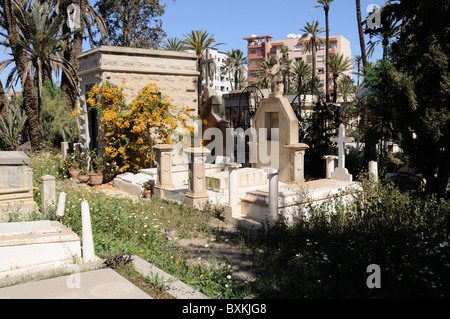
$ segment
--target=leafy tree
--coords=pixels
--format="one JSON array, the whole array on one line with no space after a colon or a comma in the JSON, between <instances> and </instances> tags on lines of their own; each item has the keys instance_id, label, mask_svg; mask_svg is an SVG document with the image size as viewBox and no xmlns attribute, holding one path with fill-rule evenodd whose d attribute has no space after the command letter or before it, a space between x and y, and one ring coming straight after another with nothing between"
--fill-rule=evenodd
<instances>
[{"instance_id":1,"label":"leafy tree","mask_svg":"<svg viewBox=\"0 0 450 319\"><path fill-rule=\"evenodd\" d=\"M450 28L447 23L450 16L450 8L447 0L434 0L430 1L414 0L408 1L391 1L388 8L404 26L398 40L392 44L391 61L384 60L368 73L365 79L366 84L373 94L369 99L369 106L392 127L391 132L399 137L400 143L405 153L410 157L411 163L424 177L427 181L427 191L436 193L444 198L450 175L450 79L449 67L450 45Z\"/></svg>"},{"instance_id":2,"label":"leafy tree","mask_svg":"<svg viewBox=\"0 0 450 319\"><path fill-rule=\"evenodd\" d=\"M234 82L234 90L238 90L240 87L240 79L244 70L244 66L247 62L247 60L244 56L244 53L239 49L232 49L232 51L227 53L227 58L224 62L223 72L226 73L228 72L233 74ZM230 78L230 84L231 82L231 76ZM233 85L230 86L233 88Z\"/></svg>"},{"instance_id":3,"label":"leafy tree","mask_svg":"<svg viewBox=\"0 0 450 319\"><path fill-rule=\"evenodd\" d=\"M166 34L162 27L162 22L161 17L165 11L166 4L162 4L160 0L130 0L126 1L122 0L98 0L95 5L98 12L105 22L107 33L106 38L100 43L104 44L127 47L156 49Z\"/></svg>"}]
</instances>

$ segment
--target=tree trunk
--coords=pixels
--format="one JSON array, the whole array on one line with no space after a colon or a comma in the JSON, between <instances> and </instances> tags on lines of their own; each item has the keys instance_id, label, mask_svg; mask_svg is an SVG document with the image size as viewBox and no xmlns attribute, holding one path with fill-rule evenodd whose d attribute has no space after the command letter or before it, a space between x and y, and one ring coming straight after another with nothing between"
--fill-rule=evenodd
<instances>
[{"instance_id":1,"label":"tree trunk","mask_svg":"<svg viewBox=\"0 0 450 319\"><path fill-rule=\"evenodd\" d=\"M2 84L0 80L0 117L2 117L4 121L7 121L8 115L8 108L6 107L5 100L6 95Z\"/></svg>"},{"instance_id":2,"label":"tree trunk","mask_svg":"<svg viewBox=\"0 0 450 319\"><path fill-rule=\"evenodd\" d=\"M26 69L26 58L25 54L21 48L13 43L10 42L10 47L19 75L22 80L23 104L26 114L28 118L31 147L33 151L39 151L41 148L42 140L42 136L39 125L39 114L37 93L33 84L33 80L31 76L27 76L24 84L23 82L24 76L29 70ZM18 37L18 32L19 32L13 12L14 6L11 0L5 0L0 2L0 4L3 8L4 14L4 23L9 37Z\"/></svg>"},{"instance_id":3,"label":"tree trunk","mask_svg":"<svg viewBox=\"0 0 450 319\"><path fill-rule=\"evenodd\" d=\"M333 83L334 88L333 103L337 103L337 76L333 75L333 79L334 85Z\"/></svg>"},{"instance_id":4,"label":"tree trunk","mask_svg":"<svg viewBox=\"0 0 450 319\"><path fill-rule=\"evenodd\" d=\"M330 102L329 89L329 67L328 63L329 55L329 10L325 8L326 28L326 44L325 51L326 49L325 58L326 71L325 74L325 81L326 91L325 89L326 95L326 102ZM336 86L334 89L336 95Z\"/></svg>"},{"instance_id":5,"label":"tree trunk","mask_svg":"<svg viewBox=\"0 0 450 319\"><path fill-rule=\"evenodd\" d=\"M361 55L363 63L363 67L366 68L368 65L367 57L366 53L365 42L362 24L361 13L361 9L360 0L356 0L356 5L357 21L359 37L360 46L361 50Z\"/></svg>"},{"instance_id":6,"label":"tree trunk","mask_svg":"<svg viewBox=\"0 0 450 319\"><path fill-rule=\"evenodd\" d=\"M316 76L316 44L314 40L314 43L312 47L312 73L311 90L311 95L314 95L315 84Z\"/></svg>"}]
</instances>

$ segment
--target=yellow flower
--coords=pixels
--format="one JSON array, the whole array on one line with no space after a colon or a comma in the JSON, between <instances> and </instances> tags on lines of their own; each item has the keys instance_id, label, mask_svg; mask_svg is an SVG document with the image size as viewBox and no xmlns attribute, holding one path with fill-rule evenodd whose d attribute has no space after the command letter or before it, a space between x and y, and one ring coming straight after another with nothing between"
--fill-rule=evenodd
<instances>
[{"instance_id":1,"label":"yellow flower","mask_svg":"<svg viewBox=\"0 0 450 319\"><path fill-rule=\"evenodd\" d=\"M72 115L74 117L78 116L78 114L75 110L74 112L73 110Z\"/></svg>"}]
</instances>

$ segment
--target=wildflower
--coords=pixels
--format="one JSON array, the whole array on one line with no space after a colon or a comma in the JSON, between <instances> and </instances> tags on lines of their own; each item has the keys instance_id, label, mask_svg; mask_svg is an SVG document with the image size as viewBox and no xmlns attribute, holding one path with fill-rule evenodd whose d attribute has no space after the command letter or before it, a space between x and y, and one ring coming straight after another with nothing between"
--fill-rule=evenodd
<instances>
[{"instance_id":1,"label":"wildflower","mask_svg":"<svg viewBox=\"0 0 450 319\"><path fill-rule=\"evenodd\" d=\"M231 276L229 275L228 274L227 279L231 279Z\"/></svg>"},{"instance_id":2,"label":"wildflower","mask_svg":"<svg viewBox=\"0 0 450 319\"><path fill-rule=\"evenodd\" d=\"M207 244L206 243L204 247L207 248L210 246Z\"/></svg>"}]
</instances>

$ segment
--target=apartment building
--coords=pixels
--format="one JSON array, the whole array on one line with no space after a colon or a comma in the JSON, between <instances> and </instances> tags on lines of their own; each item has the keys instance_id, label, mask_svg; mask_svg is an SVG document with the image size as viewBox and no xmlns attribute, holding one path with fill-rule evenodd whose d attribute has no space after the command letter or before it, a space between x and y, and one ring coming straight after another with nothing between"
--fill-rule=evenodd
<instances>
[{"instance_id":1,"label":"apartment building","mask_svg":"<svg viewBox=\"0 0 450 319\"><path fill-rule=\"evenodd\" d=\"M213 59L216 67L213 79L209 83L209 87L214 89L218 95L226 94L232 91L235 86L234 81L234 74L224 73L223 75L221 68L225 65L224 62L228 57L227 53L218 50L213 48L209 48L207 54L208 59ZM248 75L245 69L242 75L245 77ZM203 80L203 85L206 86L206 82L207 81Z\"/></svg>"},{"instance_id":2,"label":"apartment building","mask_svg":"<svg viewBox=\"0 0 450 319\"><path fill-rule=\"evenodd\" d=\"M306 39L299 43L299 37L291 37L280 40L275 40L270 36L255 36L257 37L242 38L248 42L248 78L249 84L257 84L257 71L259 68L261 60L270 56L274 56L279 59L282 56L281 49L285 44L288 48L289 59L296 61L304 61L312 65L312 52L303 52L303 46L308 40ZM337 36L330 36L330 41L329 56L340 53L347 57L352 58L350 43L345 37L339 35ZM316 56L316 73L325 86L325 44L319 46ZM334 93L334 85L332 75L329 73L330 81L330 93ZM345 74L352 77L352 70L348 70Z\"/></svg>"}]
</instances>

